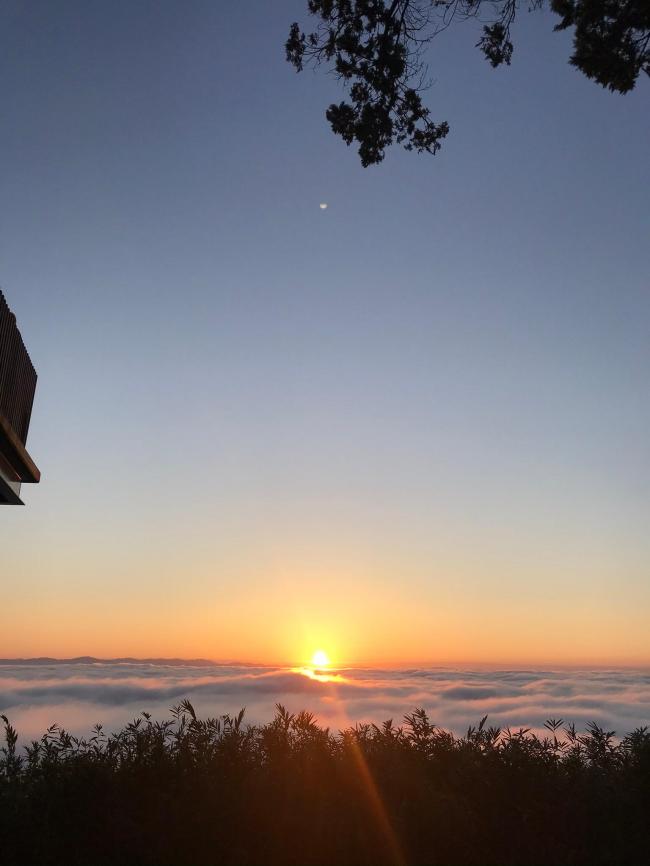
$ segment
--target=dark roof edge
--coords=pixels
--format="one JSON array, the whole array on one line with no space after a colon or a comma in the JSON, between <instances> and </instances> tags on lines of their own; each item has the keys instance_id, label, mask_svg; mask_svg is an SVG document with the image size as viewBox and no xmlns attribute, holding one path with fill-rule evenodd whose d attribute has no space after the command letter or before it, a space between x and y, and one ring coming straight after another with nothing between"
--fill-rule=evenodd
<instances>
[{"instance_id":1,"label":"dark roof edge","mask_svg":"<svg viewBox=\"0 0 650 866\"><path fill-rule=\"evenodd\" d=\"M22 337L22 335L18 326L18 321L16 316L11 307L10 307L1 287L0 289L0 302L4 302L4 304L9 311L10 314L14 319L22 347L32 367L37 378L38 378L38 374L34 366L33 362Z\"/></svg>"},{"instance_id":2,"label":"dark roof edge","mask_svg":"<svg viewBox=\"0 0 650 866\"><path fill-rule=\"evenodd\" d=\"M21 481L27 483L39 483L41 475L40 471L6 418L0 412L0 447L20 477Z\"/></svg>"}]
</instances>

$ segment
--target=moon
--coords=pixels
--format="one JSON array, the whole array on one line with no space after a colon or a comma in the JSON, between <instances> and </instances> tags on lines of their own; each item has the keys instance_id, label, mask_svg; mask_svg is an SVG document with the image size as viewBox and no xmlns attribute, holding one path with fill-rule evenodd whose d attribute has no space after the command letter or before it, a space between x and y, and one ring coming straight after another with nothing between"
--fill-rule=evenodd
<instances>
[{"instance_id":1,"label":"moon","mask_svg":"<svg viewBox=\"0 0 650 866\"><path fill-rule=\"evenodd\" d=\"M328 204L324 202L319 203L319 207L321 210L325 210L328 208Z\"/></svg>"}]
</instances>

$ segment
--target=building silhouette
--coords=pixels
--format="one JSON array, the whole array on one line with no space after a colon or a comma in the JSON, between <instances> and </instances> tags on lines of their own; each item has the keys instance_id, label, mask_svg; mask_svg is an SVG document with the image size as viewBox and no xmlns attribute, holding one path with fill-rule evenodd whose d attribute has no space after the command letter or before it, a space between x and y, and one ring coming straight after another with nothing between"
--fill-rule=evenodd
<instances>
[{"instance_id":1,"label":"building silhouette","mask_svg":"<svg viewBox=\"0 0 650 866\"><path fill-rule=\"evenodd\" d=\"M26 449L26 444L36 386L37 376L18 329L15 316L11 311L1 290L0 293L0 504L23 504L20 496L22 483L39 483L40 472Z\"/></svg>"}]
</instances>

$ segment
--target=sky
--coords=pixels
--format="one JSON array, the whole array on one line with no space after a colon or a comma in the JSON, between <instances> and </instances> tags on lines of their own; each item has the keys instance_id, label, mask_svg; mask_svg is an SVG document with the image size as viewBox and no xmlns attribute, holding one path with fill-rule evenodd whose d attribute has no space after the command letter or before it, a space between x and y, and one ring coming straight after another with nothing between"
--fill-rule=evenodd
<instances>
[{"instance_id":1,"label":"sky","mask_svg":"<svg viewBox=\"0 0 650 866\"><path fill-rule=\"evenodd\" d=\"M435 121L448 120L451 131L435 158L391 149L382 165L363 170L355 152L328 131L324 108L344 95L331 75L295 72L284 60L283 44L292 20L306 20L304 0L233 4L158 2L2 2L0 6L0 89L3 107L0 176L0 281L39 375L28 448L43 474L40 486L23 488L26 507L2 510L0 656L177 656L273 663L301 661L322 646L336 663L650 664L650 460L650 294L648 282L648 81L626 97L606 92L568 65L570 38L554 33L551 13L521 13L511 68L492 71L477 49L474 22L445 32L428 54L433 85L425 97Z\"/></svg>"}]
</instances>

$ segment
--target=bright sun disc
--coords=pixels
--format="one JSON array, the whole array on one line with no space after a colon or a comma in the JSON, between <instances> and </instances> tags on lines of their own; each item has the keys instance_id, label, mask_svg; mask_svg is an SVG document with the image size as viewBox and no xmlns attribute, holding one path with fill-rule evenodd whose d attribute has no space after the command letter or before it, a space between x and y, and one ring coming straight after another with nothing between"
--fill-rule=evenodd
<instances>
[{"instance_id":1,"label":"bright sun disc","mask_svg":"<svg viewBox=\"0 0 650 866\"><path fill-rule=\"evenodd\" d=\"M330 661L326 653L322 650L318 650L313 654L312 659L312 663L315 667L319 668L323 668L329 666Z\"/></svg>"}]
</instances>

